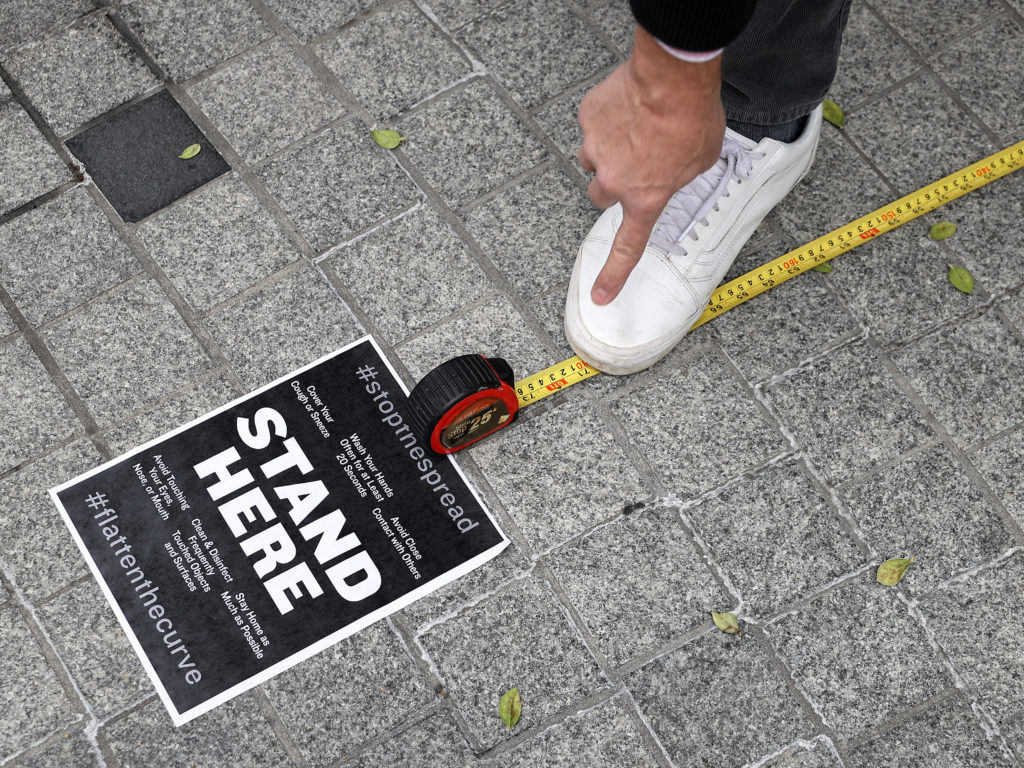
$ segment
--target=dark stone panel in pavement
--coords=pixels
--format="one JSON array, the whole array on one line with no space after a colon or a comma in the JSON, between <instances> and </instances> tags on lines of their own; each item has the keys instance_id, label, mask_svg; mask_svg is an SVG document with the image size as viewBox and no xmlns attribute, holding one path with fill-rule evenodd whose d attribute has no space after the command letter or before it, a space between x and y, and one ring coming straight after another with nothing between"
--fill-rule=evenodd
<instances>
[{"instance_id":1,"label":"dark stone panel in pavement","mask_svg":"<svg viewBox=\"0 0 1024 768\"><path fill-rule=\"evenodd\" d=\"M101 192L125 221L137 222L230 170L229 166L168 91L160 92L92 127L67 141L68 149L81 161ZM189 159L180 159L182 152L192 144L201 144L201 152Z\"/></svg>"}]
</instances>

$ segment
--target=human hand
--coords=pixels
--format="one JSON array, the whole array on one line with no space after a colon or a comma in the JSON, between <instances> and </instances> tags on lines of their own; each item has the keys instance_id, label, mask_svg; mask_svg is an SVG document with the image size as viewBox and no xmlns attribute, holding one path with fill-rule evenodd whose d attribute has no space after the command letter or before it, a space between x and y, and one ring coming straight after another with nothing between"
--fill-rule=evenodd
<instances>
[{"instance_id":1,"label":"human hand","mask_svg":"<svg viewBox=\"0 0 1024 768\"><path fill-rule=\"evenodd\" d=\"M659 216L673 194L718 161L726 123L721 102L721 56L701 64L680 60L665 51L650 34L638 26L631 58L585 95L577 114L585 138L577 156L584 169L596 174L587 191L592 203L604 209L620 201L624 215L607 260L592 288L591 297L595 304L606 304L616 297L641 256Z\"/></svg>"}]
</instances>

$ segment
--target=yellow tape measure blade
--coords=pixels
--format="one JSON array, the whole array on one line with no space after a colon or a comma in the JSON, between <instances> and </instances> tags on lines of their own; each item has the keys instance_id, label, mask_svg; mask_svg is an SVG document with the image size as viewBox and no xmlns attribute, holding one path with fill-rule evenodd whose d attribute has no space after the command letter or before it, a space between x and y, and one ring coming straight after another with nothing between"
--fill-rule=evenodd
<instances>
[{"instance_id":1,"label":"yellow tape measure blade","mask_svg":"<svg viewBox=\"0 0 1024 768\"><path fill-rule=\"evenodd\" d=\"M538 373L517 381L514 386L521 406L535 402L556 392L565 387L591 377L599 373L597 369L589 365L577 355L550 367Z\"/></svg>"}]
</instances>

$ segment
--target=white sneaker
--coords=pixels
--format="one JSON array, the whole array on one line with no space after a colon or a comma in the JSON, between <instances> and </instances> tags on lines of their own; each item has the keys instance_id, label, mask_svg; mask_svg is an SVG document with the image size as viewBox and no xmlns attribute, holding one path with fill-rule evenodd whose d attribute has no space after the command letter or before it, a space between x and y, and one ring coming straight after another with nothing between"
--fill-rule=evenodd
<instances>
[{"instance_id":1,"label":"white sneaker","mask_svg":"<svg viewBox=\"0 0 1024 768\"><path fill-rule=\"evenodd\" d=\"M739 251L769 211L783 199L809 169L813 161L821 126L821 106L808 116L803 133L793 142L783 143L767 138L757 143L727 129L719 162L674 195L660 217L641 259L614 301L600 307L590 300L591 289L608 256L623 215L618 203L602 214L580 247L569 287L565 315L565 331L570 344L578 355L604 373L627 374L648 368L668 353L685 335L702 314L714 289L719 285Z\"/></svg>"}]
</instances>

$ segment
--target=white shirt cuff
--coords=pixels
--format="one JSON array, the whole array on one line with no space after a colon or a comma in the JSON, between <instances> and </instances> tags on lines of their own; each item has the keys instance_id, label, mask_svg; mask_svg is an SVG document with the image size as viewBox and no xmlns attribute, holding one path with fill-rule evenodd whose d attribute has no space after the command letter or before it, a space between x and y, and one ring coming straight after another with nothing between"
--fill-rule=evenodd
<instances>
[{"instance_id":1,"label":"white shirt cuff","mask_svg":"<svg viewBox=\"0 0 1024 768\"><path fill-rule=\"evenodd\" d=\"M700 63L709 61L722 54L724 49L720 49L708 52L691 52L685 51L669 46L655 37L656 41L661 48L674 57L692 63Z\"/></svg>"}]
</instances>

